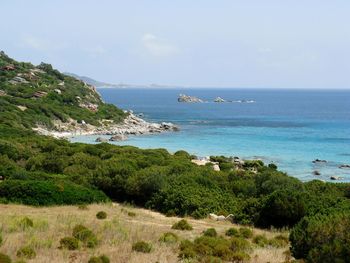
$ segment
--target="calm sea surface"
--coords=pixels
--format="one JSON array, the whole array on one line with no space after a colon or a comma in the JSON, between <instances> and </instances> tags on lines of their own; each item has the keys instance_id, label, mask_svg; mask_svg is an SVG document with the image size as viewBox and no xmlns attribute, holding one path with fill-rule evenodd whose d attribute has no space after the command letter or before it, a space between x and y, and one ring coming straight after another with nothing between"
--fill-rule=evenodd
<instances>
[{"instance_id":1,"label":"calm sea surface","mask_svg":"<svg viewBox=\"0 0 350 263\"><path fill-rule=\"evenodd\" d=\"M342 164L350 164L350 91L319 91L277 90L227 89L103 89L98 90L106 102L115 104L119 107L132 110L136 113L143 113L145 119L158 122L173 122L181 127L181 132L129 137L128 141L116 144L137 146L143 148L165 148L172 152L181 149L200 156L218 155L233 156L239 156L243 158L259 158L266 162L275 162L281 170L302 180L320 179L327 180L333 175L343 177L342 181L350 181L350 169L341 169L337 167ZM177 102L177 98L180 93L199 97L205 100L211 101L218 96L228 100L254 100L256 103L202 103L194 104ZM79 136L71 139L75 141L93 143L97 136ZM326 164L313 164L312 160L317 158L328 160ZM321 172L320 176L312 175L315 170Z\"/></svg>"}]
</instances>

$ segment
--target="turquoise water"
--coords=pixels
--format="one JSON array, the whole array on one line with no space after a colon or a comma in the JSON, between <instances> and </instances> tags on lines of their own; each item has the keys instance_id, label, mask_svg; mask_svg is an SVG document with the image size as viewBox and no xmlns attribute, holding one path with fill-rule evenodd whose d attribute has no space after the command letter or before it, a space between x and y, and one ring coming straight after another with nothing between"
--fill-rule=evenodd
<instances>
[{"instance_id":1,"label":"turquoise water","mask_svg":"<svg viewBox=\"0 0 350 263\"><path fill-rule=\"evenodd\" d=\"M114 104L124 109L130 109L137 113L143 113L145 119L158 122L164 121L178 124L181 128L181 132L129 137L129 141L116 143L120 145L132 145L144 148L165 148L172 152L183 149L192 154L203 156L215 155L236 156L249 159L258 158L266 162L275 162L281 170L302 180L320 179L327 180L333 175L343 177L342 181L350 181L350 169L339 169L338 165L350 163L350 91L320 91L227 89L98 89L106 102ZM178 103L177 98L179 93L196 96L209 101L218 96L228 100L254 100L256 103L210 103L194 104ZM71 139L74 141L93 143L97 136L80 136ZM327 164L312 164L315 158L328 160ZM312 175L315 170L321 172L320 176Z\"/></svg>"}]
</instances>

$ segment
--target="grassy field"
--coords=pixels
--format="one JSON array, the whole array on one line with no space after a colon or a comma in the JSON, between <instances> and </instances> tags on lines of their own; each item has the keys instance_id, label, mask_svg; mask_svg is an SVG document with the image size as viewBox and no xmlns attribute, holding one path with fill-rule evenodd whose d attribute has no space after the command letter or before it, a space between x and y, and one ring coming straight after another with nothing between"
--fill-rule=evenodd
<instances>
[{"instance_id":1,"label":"grassy field","mask_svg":"<svg viewBox=\"0 0 350 263\"><path fill-rule=\"evenodd\" d=\"M196 220L188 218L187 220L193 227L192 231L171 230L171 226L181 219L174 217L168 217L152 211L114 203L100 205L94 204L86 207L66 206L37 208L19 205L0 205L0 228L3 240L0 252L9 255L13 261L18 260L17 253L18 249L24 246L31 246L36 252L36 258L24 262L36 262L40 263L55 262L68 262L72 263L87 262L91 256L105 254L110 258L111 262L120 263L130 262L139 263L154 263L179 262L178 253L179 242L170 245L158 242L159 238L163 233L170 231L177 234L180 238L192 240L201 235L203 231L209 228L215 228L219 235L225 235L225 231L231 227L241 227L227 222L217 222L210 219ZM83 248L73 251L58 248L60 239L67 236L71 236L73 227L78 224L82 224L91 229L96 235L99 241L98 247L92 249ZM259 247L255 244L253 250L250 254L251 258L249 262L283 262L287 260L284 253L288 248ZM132 252L132 244L141 240L149 242L153 245L151 253ZM270 239L282 232L253 229L254 235L264 234ZM96 219L96 214L100 211L107 212L107 218L103 220ZM24 226L22 222L25 216L33 221L33 227Z\"/></svg>"}]
</instances>

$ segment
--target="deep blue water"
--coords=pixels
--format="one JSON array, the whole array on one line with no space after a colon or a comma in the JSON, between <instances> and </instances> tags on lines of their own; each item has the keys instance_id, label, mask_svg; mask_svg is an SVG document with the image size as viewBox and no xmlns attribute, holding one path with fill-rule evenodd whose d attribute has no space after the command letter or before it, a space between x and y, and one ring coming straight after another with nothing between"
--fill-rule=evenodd
<instances>
[{"instance_id":1,"label":"deep blue water","mask_svg":"<svg viewBox=\"0 0 350 263\"><path fill-rule=\"evenodd\" d=\"M159 122L163 121L176 123L181 127L181 131L177 133L132 137L126 142L117 144L127 144L145 148L165 148L172 152L181 149L202 156L216 155L237 156L245 158L260 158L266 162L275 162L281 170L302 180L319 179L328 180L331 175L342 176L344 181L350 181L350 169L338 169L339 164L350 164L350 91L325 91L226 89L98 89L106 102L114 104L124 109L130 109L137 113L143 113L145 118L149 120ZM218 96L228 100L253 100L257 103L203 103L199 104L177 103L179 93L196 96L209 101ZM96 136L74 137L73 141L93 142ZM315 165L311 161L317 158L324 159L329 163ZM321 176L312 175L314 170L321 171Z\"/></svg>"}]
</instances>

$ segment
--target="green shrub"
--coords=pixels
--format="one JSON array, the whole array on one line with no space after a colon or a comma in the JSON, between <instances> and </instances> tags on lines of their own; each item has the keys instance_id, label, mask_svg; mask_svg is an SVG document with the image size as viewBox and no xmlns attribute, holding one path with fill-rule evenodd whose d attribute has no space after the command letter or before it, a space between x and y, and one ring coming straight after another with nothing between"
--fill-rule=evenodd
<instances>
[{"instance_id":1,"label":"green shrub","mask_svg":"<svg viewBox=\"0 0 350 263\"><path fill-rule=\"evenodd\" d=\"M89 263L103 263L102 259L100 257L94 256L92 258L91 256L88 262Z\"/></svg>"},{"instance_id":2,"label":"green shrub","mask_svg":"<svg viewBox=\"0 0 350 263\"><path fill-rule=\"evenodd\" d=\"M261 247L264 247L268 245L268 240L265 235L257 235L253 238L252 242L256 244Z\"/></svg>"},{"instance_id":3,"label":"green shrub","mask_svg":"<svg viewBox=\"0 0 350 263\"><path fill-rule=\"evenodd\" d=\"M12 262L11 258L7 255L2 253L0 253L0 263L10 263Z\"/></svg>"},{"instance_id":4,"label":"green shrub","mask_svg":"<svg viewBox=\"0 0 350 263\"><path fill-rule=\"evenodd\" d=\"M240 235L239 231L235 228L229 228L225 233L226 236L230 236L239 237Z\"/></svg>"},{"instance_id":5,"label":"green shrub","mask_svg":"<svg viewBox=\"0 0 350 263\"><path fill-rule=\"evenodd\" d=\"M178 237L177 235L171 232L167 232L163 234L162 235L159 239L159 242L167 243L168 244L172 244L177 242L179 238Z\"/></svg>"},{"instance_id":6,"label":"green shrub","mask_svg":"<svg viewBox=\"0 0 350 263\"><path fill-rule=\"evenodd\" d=\"M350 211L334 211L330 210L325 214L317 214L313 216L305 217L291 230L290 235L291 249L293 256L297 259L304 259L308 262L348 262L349 258L348 256L350 252L350 234L349 230L350 224Z\"/></svg>"},{"instance_id":7,"label":"green shrub","mask_svg":"<svg viewBox=\"0 0 350 263\"><path fill-rule=\"evenodd\" d=\"M71 205L82 203L88 203L103 202L108 200L107 196L100 191L93 190L67 181L57 182L53 181L27 180L6 180L0 184L0 197L7 199L9 202L20 203L27 205L41 206L58 205L62 205L66 204Z\"/></svg>"},{"instance_id":8,"label":"green shrub","mask_svg":"<svg viewBox=\"0 0 350 263\"><path fill-rule=\"evenodd\" d=\"M192 241L187 240L183 240L180 244L179 249L180 249L179 256L180 259L187 259L194 258L198 255L197 254L195 250L195 246Z\"/></svg>"},{"instance_id":9,"label":"green shrub","mask_svg":"<svg viewBox=\"0 0 350 263\"><path fill-rule=\"evenodd\" d=\"M132 250L138 252L146 253L150 253L152 249L152 245L146 242L142 241L139 241L135 243L132 246Z\"/></svg>"},{"instance_id":10,"label":"green shrub","mask_svg":"<svg viewBox=\"0 0 350 263\"><path fill-rule=\"evenodd\" d=\"M183 219L179 221L172 226L172 229L181 230L191 230L194 228L186 221L188 220Z\"/></svg>"},{"instance_id":11,"label":"green shrub","mask_svg":"<svg viewBox=\"0 0 350 263\"><path fill-rule=\"evenodd\" d=\"M136 217L136 213L134 212L129 211L128 214L128 216L132 217Z\"/></svg>"},{"instance_id":12,"label":"green shrub","mask_svg":"<svg viewBox=\"0 0 350 263\"><path fill-rule=\"evenodd\" d=\"M59 248L62 249L75 250L79 248L79 240L77 238L73 237L65 237L60 240L60 244Z\"/></svg>"},{"instance_id":13,"label":"green shrub","mask_svg":"<svg viewBox=\"0 0 350 263\"><path fill-rule=\"evenodd\" d=\"M244 262L250 260L250 258L249 254L248 254L244 252L234 252L232 255L232 262Z\"/></svg>"},{"instance_id":14,"label":"green shrub","mask_svg":"<svg viewBox=\"0 0 350 263\"><path fill-rule=\"evenodd\" d=\"M103 211L99 211L96 215L96 218L102 220L107 218L107 213Z\"/></svg>"},{"instance_id":15,"label":"green shrub","mask_svg":"<svg viewBox=\"0 0 350 263\"><path fill-rule=\"evenodd\" d=\"M0 247L1 247L3 243L3 239L1 231L0 233Z\"/></svg>"},{"instance_id":16,"label":"green shrub","mask_svg":"<svg viewBox=\"0 0 350 263\"><path fill-rule=\"evenodd\" d=\"M238 237L232 237L230 240L230 242L231 250L235 252L247 252L251 250L251 246L249 242L249 241L246 240L242 238Z\"/></svg>"},{"instance_id":17,"label":"green shrub","mask_svg":"<svg viewBox=\"0 0 350 263\"><path fill-rule=\"evenodd\" d=\"M89 259L88 263L110 263L110 259L105 255L100 255L102 256L94 256Z\"/></svg>"},{"instance_id":18,"label":"green shrub","mask_svg":"<svg viewBox=\"0 0 350 263\"><path fill-rule=\"evenodd\" d=\"M89 248L93 248L97 246L98 245L98 241L96 236L95 235L91 230L86 227L82 225L76 225L73 229L72 234L75 238L83 242L85 246Z\"/></svg>"},{"instance_id":19,"label":"green shrub","mask_svg":"<svg viewBox=\"0 0 350 263\"><path fill-rule=\"evenodd\" d=\"M34 259L36 257L36 253L34 249L32 247L28 246L24 247L23 247L18 250L16 254L17 256L18 257L28 259Z\"/></svg>"},{"instance_id":20,"label":"green shrub","mask_svg":"<svg viewBox=\"0 0 350 263\"><path fill-rule=\"evenodd\" d=\"M240 237L241 236L245 238L249 238L253 237L253 232L250 228L244 227L240 227L242 228L239 228Z\"/></svg>"},{"instance_id":21,"label":"green shrub","mask_svg":"<svg viewBox=\"0 0 350 263\"><path fill-rule=\"evenodd\" d=\"M33 221L29 218L28 217L24 217L19 223L20 227L24 230L28 228L30 228L34 226L34 225Z\"/></svg>"},{"instance_id":22,"label":"green shrub","mask_svg":"<svg viewBox=\"0 0 350 263\"><path fill-rule=\"evenodd\" d=\"M217 236L217 232L215 228L210 228L205 231L203 233L204 236L215 237Z\"/></svg>"}]
</instances>

